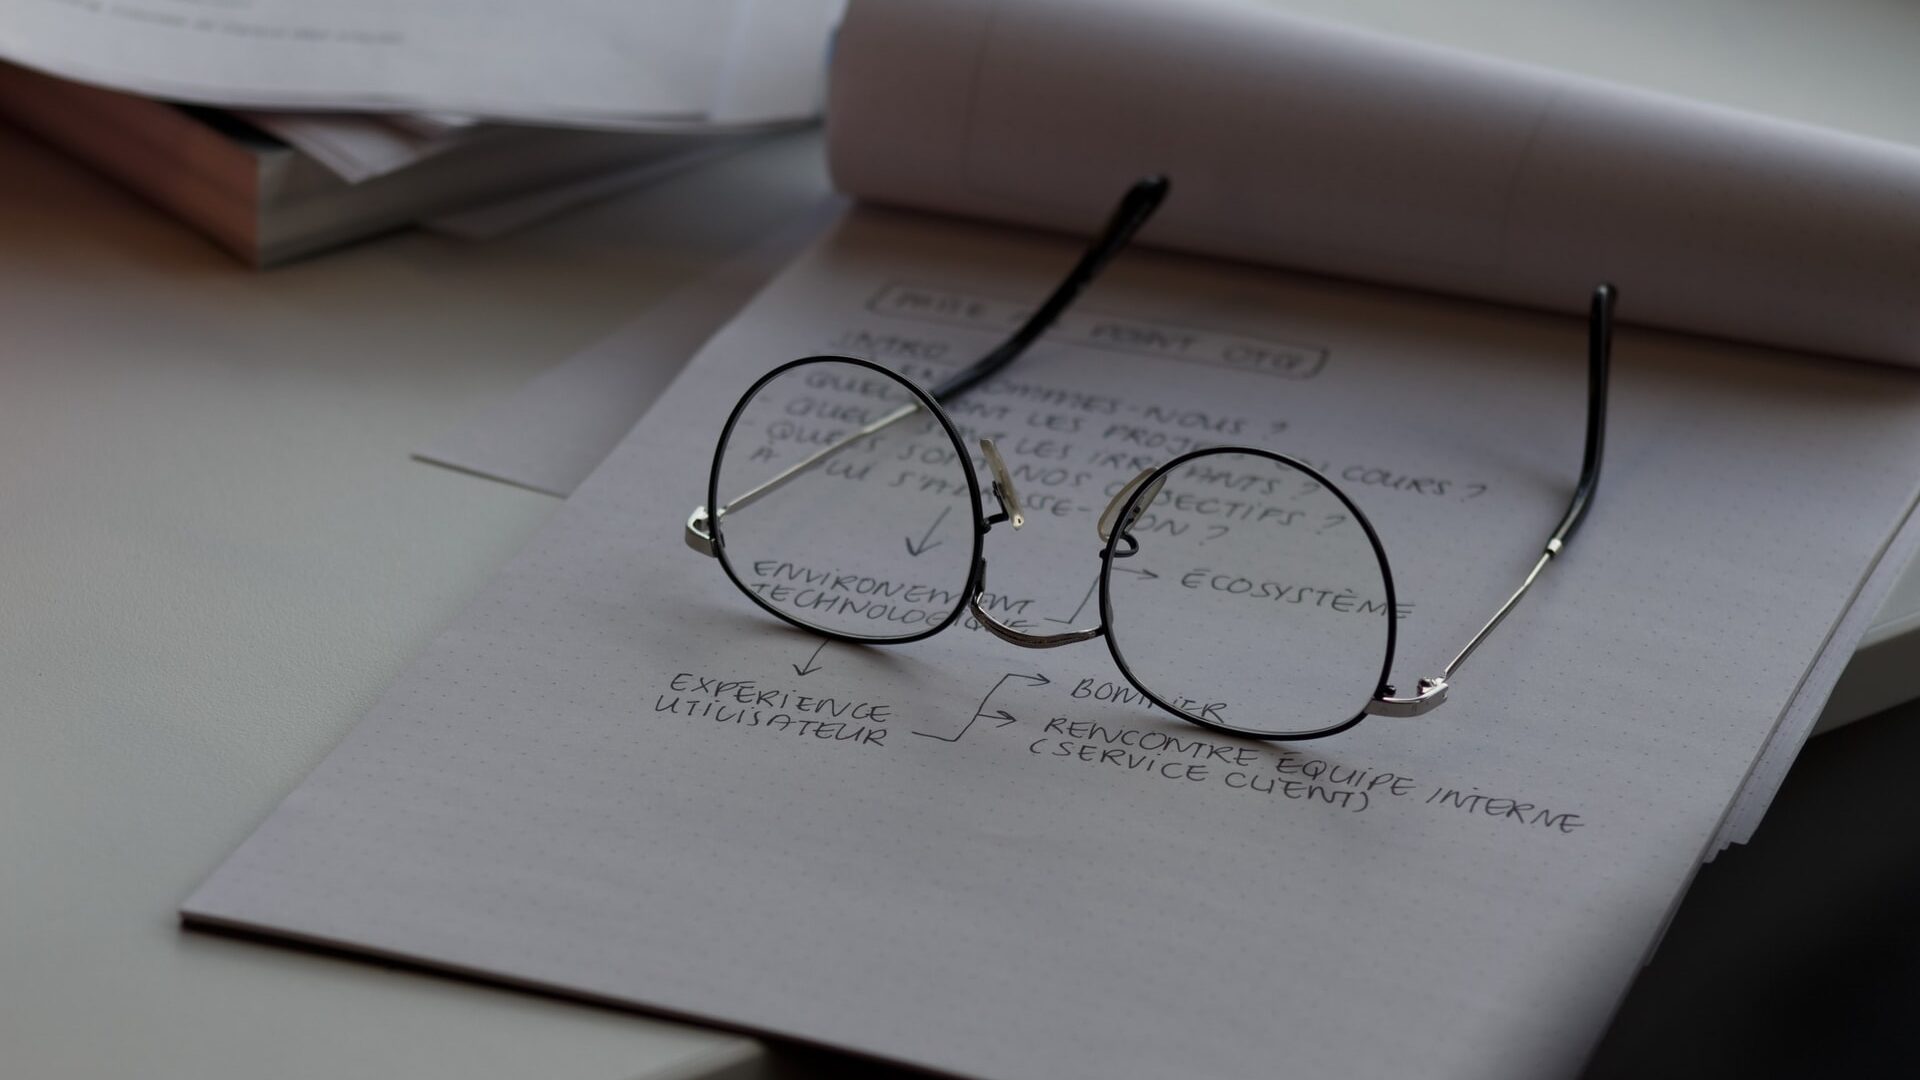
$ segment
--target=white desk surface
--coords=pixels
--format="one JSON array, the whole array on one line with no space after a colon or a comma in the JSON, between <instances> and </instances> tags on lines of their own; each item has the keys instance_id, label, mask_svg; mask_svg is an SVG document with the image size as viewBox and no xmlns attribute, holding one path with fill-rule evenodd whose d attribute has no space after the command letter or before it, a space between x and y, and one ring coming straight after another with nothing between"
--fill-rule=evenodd
<instances>
[{"instance_id":1,"label":"white desk surface","mask_svg":"<svg viewBox=\"0 0 1920 1080\"><path fill-rule=\"evenodd\" d=\"M0 1074L24 1077L745 1077L766 1072L768 1054L745 1038L418 973L179 930L176 905L335 744L388 683L558 504L558 500L407 459L427 436L618 326L653 299L751 241L823 188L815 139L789 138L504 240L474 245L409 233L266 274L252 273L192 233L39 144L0 126Z\"/></svg>"}]
</instances>

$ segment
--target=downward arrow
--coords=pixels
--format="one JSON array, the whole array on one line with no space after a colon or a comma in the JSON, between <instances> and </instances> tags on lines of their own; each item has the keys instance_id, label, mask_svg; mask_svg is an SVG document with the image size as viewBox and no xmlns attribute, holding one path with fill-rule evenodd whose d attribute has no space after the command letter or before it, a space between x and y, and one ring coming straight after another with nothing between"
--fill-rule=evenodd
<instances>
[{"instance_id":1,"label":"downward arrow","mask_svg":"<svg viewBox=\"0 0 1920 1080\"><path fill-rule=\"evenodd\" d=\"M819 669L819 665L814 664L815 659L828 642L828 639L823 639L810 656L805 666L799 665L791 665L799 676L803 677Z\"/></svg>"},{"instance_id":2,"label":"downward arrow","mask_svg":"<svg viewBox=\"0 0 1920 1080\"><path fill-rule=\"evenodd\" d=\"M941 545L942 541L928 542L952 508L950 507L943 508L917 546L912 537L905 538L906 547L910 555L916 557L933 548Z\"/></svg>"}]
</instances>

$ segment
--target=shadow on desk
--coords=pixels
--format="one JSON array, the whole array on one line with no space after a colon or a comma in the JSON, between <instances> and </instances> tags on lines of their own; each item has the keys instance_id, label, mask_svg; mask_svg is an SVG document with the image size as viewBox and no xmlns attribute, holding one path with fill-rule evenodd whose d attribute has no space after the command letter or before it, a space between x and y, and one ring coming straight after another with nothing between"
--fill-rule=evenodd
<instances>
[{"instance_id":1,"label":"shadow on desk","mask_svg":"<svg viewBox=\"0 0 1920 1080\"><path fill-rule=\"evenodd\" d=\"M1700 871L1658 952L1633 987L1586 1073L1587 1080L1651 1077L1920 1076L1920 783L1920 703L1916 701L1813 739L1803 751L1750 845L1733 848Z\"/></svg>"}]
</instances>

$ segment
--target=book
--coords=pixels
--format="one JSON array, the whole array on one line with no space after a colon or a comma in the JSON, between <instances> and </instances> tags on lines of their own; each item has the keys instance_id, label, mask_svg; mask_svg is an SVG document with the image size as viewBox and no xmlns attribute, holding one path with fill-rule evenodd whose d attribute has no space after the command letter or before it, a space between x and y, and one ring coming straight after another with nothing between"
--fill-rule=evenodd
<instances>
[{"instance_id":1,"label":"book","mask_svg":"<svg viewBox=\"0 0 1920 1080\"><path fill-rule=\"evenodd\" d=\"M632 167L694 159L740 138L706 133L669 134L533 128L496 129L379 174L354 181L298 149L225 111L171 103L77 83L0 63L0 115L78 157L131 190L172 213L251 265L271 266L434 217Z\"/></svg>"}]
</instances>

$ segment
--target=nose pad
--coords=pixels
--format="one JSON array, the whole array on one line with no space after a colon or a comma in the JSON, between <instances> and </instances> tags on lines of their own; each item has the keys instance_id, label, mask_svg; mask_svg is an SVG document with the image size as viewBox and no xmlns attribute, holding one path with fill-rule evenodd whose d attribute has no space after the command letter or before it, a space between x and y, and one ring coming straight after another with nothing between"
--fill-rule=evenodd
<instances>
[{"instance_id":1,"label":"nose pad","mask_svg":"<svg viewBox=\"0 0 1920 1080\"><path fill-rule=\"evenodd\" d=\"M1162 475L1135 503L1125 522L1117 521L1121 508L1127 503L1133 492L1154 473L1155 469L1146 469L1130 480L1111 500L1096 522L1096 530L1103 545L1116 533L1125 534L1157 497L1164 485L1166 477Z\"/></svg>"},{"instance_id":2,"label":"nose pad","mask_svg":"<svg viewBox=\"0 0 1920 1080\"><path fill-rule=\"evenodd\" d=\"M1024 523L1024 517L1018 496L1005 465L992 440L983 438L979 442L993 479L992 489L1005 520L1017 531Z\"/></svg>"}]
</instances>

